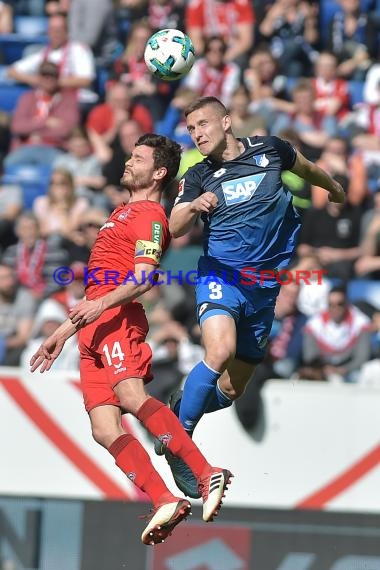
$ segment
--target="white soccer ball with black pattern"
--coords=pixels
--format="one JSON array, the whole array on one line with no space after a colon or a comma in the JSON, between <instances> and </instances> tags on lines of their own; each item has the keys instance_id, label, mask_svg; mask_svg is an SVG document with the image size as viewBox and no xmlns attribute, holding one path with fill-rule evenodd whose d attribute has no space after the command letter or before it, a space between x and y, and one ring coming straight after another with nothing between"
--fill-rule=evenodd
<instances>
[{"instance_id":1,"label":"white soccer ball with black pattern","mask_svg":"<svg viewBox=\"0 0 380 570\"><path fill-rule=\"evenodd\" d=\"M195 56L194 47L191 40L188 35L177 29L164 29L157 32L150 37L145 47L144 58L149 71L155 76L166 81L174 81L180 79L188 73L192 67L195 60Z\"/></svg>"}]
</instances>

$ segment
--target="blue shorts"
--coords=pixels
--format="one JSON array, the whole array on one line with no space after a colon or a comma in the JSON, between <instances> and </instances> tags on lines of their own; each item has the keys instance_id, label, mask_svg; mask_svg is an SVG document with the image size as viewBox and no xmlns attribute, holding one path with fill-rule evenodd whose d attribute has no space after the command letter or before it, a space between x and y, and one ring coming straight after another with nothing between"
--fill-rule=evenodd
<instances>
[{"instance_id":1,"label":"blue shorts","mask_svg":"<svg viewBox=\"0 0 380 570\"><path fill-rule=\"evenodd\" d=\"M220 278L216 278L208 276L200 276L196 288L196 296L198 321L200 325L209 317L215 315L229 315L235 320L237 335L236 358L246 362L258 363L262 361L265 355L267 342L274 318L274 310L277 297L281 286L276 283L269 287L251 286L245 286L229 283Z\"/></svg>"}]
</instances>

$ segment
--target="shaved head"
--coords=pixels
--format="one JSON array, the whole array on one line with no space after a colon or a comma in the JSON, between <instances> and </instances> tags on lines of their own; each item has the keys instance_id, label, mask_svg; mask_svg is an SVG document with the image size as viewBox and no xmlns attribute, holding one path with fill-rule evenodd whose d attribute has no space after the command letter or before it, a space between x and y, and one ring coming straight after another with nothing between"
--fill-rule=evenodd
<instances>
[{"instance_id":1,"label":"shaved head","mask_svg":"<svg viewBox=\"0 0 380 570\"><path fill-rule=\"evenodd\" d=\"M208 96L210 97L202 97L197 99L190 104L184 111L185 118L186 117L193 112L202 108L208 106L212 107L217 113L221 117L223 117L229 113L223 103L215 97Z\"/></svg>"}]
</instances>

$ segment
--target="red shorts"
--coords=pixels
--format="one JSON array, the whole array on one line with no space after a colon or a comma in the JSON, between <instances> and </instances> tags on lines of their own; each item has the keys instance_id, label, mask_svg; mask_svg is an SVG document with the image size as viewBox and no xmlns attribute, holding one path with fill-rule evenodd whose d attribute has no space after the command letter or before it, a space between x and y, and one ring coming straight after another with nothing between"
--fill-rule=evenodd
<instances>
[{"instance_id":1,"label":"red shorts","mask_svg":"<svg viewBox=\"0 0 380 570\"><path fill-rule=\"evenodd\" d=\"M128 378L142 378L147 383L153 378L150 371L152 353L150 347L145 341L149 328L144 309L140 303L134 302L105 311L95 322L88 325L79 331L80 371L81 382L85 405L87 412L99 405L121 405L113 390L115 385Z\"/></svg>"}]
</instances>

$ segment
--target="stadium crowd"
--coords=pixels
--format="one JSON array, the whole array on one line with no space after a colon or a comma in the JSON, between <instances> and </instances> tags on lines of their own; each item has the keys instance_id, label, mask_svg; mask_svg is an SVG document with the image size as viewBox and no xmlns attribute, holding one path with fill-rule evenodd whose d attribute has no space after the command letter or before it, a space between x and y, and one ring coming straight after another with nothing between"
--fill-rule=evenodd
<instances>
[{"instance_id":1,"label":"stadium crowd","mask_svg":"<svg viewBox=\"0 0 380 570\"><path fill-rule=\"evenodd\" d=\"M93 0L5 0L0 3L0 152L1 164L0 203L0 365L29 367L29 359L38 345L64 321L71 307L83 296L86 261L97 233L114 207L129 198L120 183L125 161L139 136L145 132L161 133L179 142L185 148L178 179L202 157L194 147L183 123L182 110L198 96L211 95L220 98L231 112L235 135L241 137L265 134L281 136L339 180L347 194L346 205L327 203L325 191L308 185L289 171L283 174L283 183L292 192L294 205L303 217L296 257L290 269L295 277L302 271L325 270L324 281L295 279L281 289L267 354L245 396L236 404L240 421L247 427L254 425L256 397L267 378L297 378L352 382L371 381L370 367L380 364L380 0L265 0L96 0L96 10ZM155 378L149 390L163 402L203 354L195 314L193 284L173 278L169 286L153 287L142 299L150 324L149 340L153 349ZM154 31L165 28L180 28L192 38L198 58L189 74L179 82L164 82L150 75L142 58L146 41ZM162 268L173 276L193 270L202 249L199 224L187 236L173 239L168 253L163 257ZM74 370L79 364L74 337L54 366ZM73 282L60 284L53 271L63 266L72 269ZM170 213L178 188L174 183L165 194L165 209Z\"/></svg>"}]
</instances>

